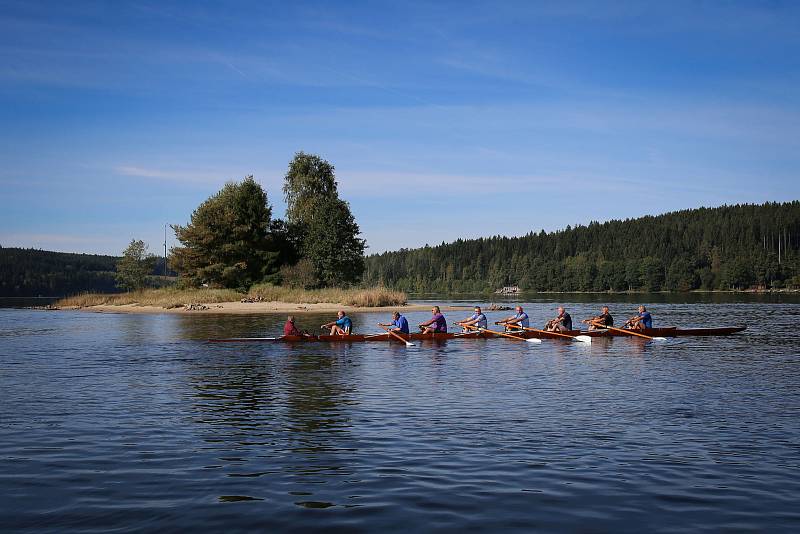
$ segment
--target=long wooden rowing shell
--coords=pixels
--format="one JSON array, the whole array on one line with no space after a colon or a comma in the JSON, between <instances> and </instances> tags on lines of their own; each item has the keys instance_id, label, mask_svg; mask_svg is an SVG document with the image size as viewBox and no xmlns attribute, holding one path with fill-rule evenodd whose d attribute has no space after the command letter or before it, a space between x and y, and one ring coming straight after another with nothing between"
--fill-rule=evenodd
<instances>
[{"instance_id":1,"label":"long wooden rowing shell","mask_svg":"<svg viewBox=\"0 0 800 534\"><path fill-rule=\"evenodd\" d=\"M348 343L370 341L400 341L386 334L361 335L357 334L347 336L341 335L260 337L245 338L247 337L210 339L207 341L216 343L227 342L344 342ZM714 336L729 335L746 330L744 325L734 327L696 328L685 329L674 327L651 328L637 331L646 335L656 337L707 336ZM495 335L478 332L460 333L398 334L404 341L437 341L453 339L498 339ZM587 331L573 330L564 332L569 335L587 335L593 337L629 337L625 333L606 330L597 330ZM546 332L533 332L527 331L514 334L522 338L563 339L559 336Z\"/></svg>"}]
</instances>

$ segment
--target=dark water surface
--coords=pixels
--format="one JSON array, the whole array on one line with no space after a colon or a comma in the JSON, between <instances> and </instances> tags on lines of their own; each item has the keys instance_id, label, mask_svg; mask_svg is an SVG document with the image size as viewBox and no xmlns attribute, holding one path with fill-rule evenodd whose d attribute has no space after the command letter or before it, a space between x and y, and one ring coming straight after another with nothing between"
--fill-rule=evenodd
<instances>
[{"instance_id":1,"label":"dark water surface","mask_svg":"<svg viewBox=\"0 0 800 534\"><path fill-rule=\"evenodd\" d=\"M409 348L387 343L222 345L204 344L208 337L277 334L284 316L140 315L0 310L0 524L4 530L93 531L123 529L408 531L508 529L550 531L799 531L800 527L800 354L797 334L800 306L797 302L654 304L655 325L710 326L748 322L750 330L731 337L675 339L657 344L631 339L596 340L591 346L553 341L535 345L507 340L458 340ZM537 324L552 314L552 303L534 302L527 309ZM368 332L383 315L368 313L354 315L357 331ZM576 319L594 312L595 303L569 304ZM302 315L298 321L309 330L328 317ZM630 304L618 304L618 319L633 310ZM408 313L412 324L430 314ZM466 314L449 312L450 321Z\"/></svg>"}]
</instances>

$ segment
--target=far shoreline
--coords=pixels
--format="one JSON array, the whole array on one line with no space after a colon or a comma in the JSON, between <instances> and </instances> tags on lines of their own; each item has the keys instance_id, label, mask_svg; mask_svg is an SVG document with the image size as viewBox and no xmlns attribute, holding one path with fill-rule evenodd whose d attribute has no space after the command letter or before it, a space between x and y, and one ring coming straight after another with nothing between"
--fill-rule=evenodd
<instances>
[{"instance_id":1,"label":"far shoreline","mask_svg":"<svg viewBox=\"0 0 800 534\"><path fill-rule=\"evenodd\" d=\"M131 304L117 305L102 305L78 307L60 307L58 311L78 311L94 313L151 314L190 315L235 315L290 314L332 313L342 310L351 313L382 312L387 313L395 311L423 311L430 310L431 305L425 304L410 304L390 306L360 307L343 305L335 303L325 303L303 304L275 301L247 303L232 301L234 302L198 303L188 307L168 308L157 306ZM440 307L445 311L452 311L470 309L470 306L451 305Z\"/></svg>"}]
</instances>

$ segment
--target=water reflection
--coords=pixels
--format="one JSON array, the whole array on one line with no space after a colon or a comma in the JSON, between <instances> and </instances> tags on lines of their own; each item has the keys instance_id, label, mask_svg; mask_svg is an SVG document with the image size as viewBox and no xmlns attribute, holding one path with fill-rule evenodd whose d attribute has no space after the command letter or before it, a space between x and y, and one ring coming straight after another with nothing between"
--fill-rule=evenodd
<instances>
[{"instance_id":1,"label":"water reflection","mask_svg":"<svg viewBox=\"0 0 800 534\"><path fill-rule=\"evenodd\" d=\"M293 477L287 492L315 495L331 476L352 475L352 457L358 450L358 444L351 434L352 424L350 413L358 406L359 362L353 358L353 347L347 344L330 345L308 344L266 344L212 346L198 343L198 349L213 357L187 361L186 375L194 391L193 400L195 419L209 448L219 451L217 458L227 476L240 480L272 476ZM277 327L282 319L275 317L211 317L195 318L181 317L178 322L184 338L195 339L216 335L222 328L228 336L233 328L238 335L248 335ZM302 499L297 506L320 507L331 500ZM238 493L250 498L260 493L251 490ZM235 453L231 454L231 440L237 443Z\"/></svg>"}]
</instances>

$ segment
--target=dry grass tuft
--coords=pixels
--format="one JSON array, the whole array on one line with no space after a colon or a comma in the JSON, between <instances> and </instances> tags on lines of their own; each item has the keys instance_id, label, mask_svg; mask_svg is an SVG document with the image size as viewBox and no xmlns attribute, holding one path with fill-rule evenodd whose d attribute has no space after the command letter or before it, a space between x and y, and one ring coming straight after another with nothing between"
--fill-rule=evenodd
<instances>
[{"instance_id":1,"label":"dry grass tuft","mask_svg":"<svg viewBox=\"0 0 800 534\"><path fill-rule=\"evenodd\" d=\"M275 301L304 304L329 303L336 303L348 306L363 307L369 307L399 305L403 305L408 301L405 293L380 287L365 289L349 289L329 288L309 290L264 284L252 286L248 294L249 297L258 298L263 301Z\"/></svg>"},{"instance_id":2,"label":"dry grass tuft","mask_svg":"<svg viewBox=\"0 0 800 534\"><path fill-rule=\"evenodd\" d=\"M225 289L188 289L162 288L160 289L149 289L133 292L114 294L83 293L60 300L57 305L63 307L85 307L101 305L123 305L154 306L168 309L175 308L194 303L212 303L238 301L242 295L236 291Z\"/></svg>"},{"instance_id":3,"label":"dry grass tuft","mask_svg":"<svg viewBox=\"0 0 800 534\"><path fill-rule=\"evenodd\" d=\"M56 305L60 307L75 307L79 308L103 305L123 305L154 306L168 309L181 307L198 302L203 304L239 301L243 295L233 290L225 289L179 289L171 287L116 294L83 293L62 299ZM309 290L290 288L265 284L260 284L252 287L247 296L266 301L277 301L302 304L333 303L357 307L369 307L403 305L408 301L405 293L378 287L367 289L341 289L333 288Z\"/></svg>"},{"instance_id":4,"label":"dry grass tuft","mask_svg":"<svg viewBox=\"0 0 800 534\"><path fill-rule=\"evenodd\" d=\"M391 290L385 288L378 287L370 289L356 290L351 291L342 302L342 304L359 307L373 307L399 305L405 305L407 302L407 296L404 292Z\"/></svg>"}]
</instances>

